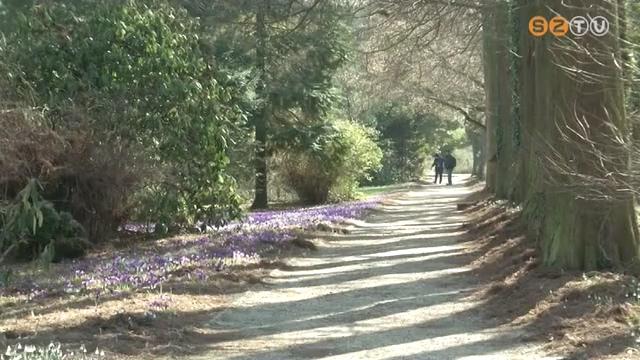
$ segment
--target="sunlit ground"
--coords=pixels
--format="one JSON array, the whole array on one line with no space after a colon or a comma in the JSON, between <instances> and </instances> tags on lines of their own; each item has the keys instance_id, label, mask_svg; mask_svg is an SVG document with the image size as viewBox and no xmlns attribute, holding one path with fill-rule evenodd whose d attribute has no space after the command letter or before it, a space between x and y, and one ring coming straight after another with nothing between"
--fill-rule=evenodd
<instances>
[{"instance_id":1,"label":"sunlit ground","mask_svg":"<svg viewBox=\"0 0 640 360\"><path fill-rule=\"evenodd\" d=\"M274 271L268 285L259 287L239 298L231 309L213 318L201 331L221 340L209 345L208 350L194 357L212 359L302 359L313 358L336 359L494 359L541 358L535 345L519 341L521 333L512 329L494 327L482 319L479 313L482 303L470 296L476 285L466 265L465 244L460 241L465 233L459 227L466 220L456 209L456 203L472 190L459 185L451 187L429 185L388 201L365 221L353 221L348 234L324 238L320 250L312 256L292 260L292 268Z\"/></svg>"}]
</instances>

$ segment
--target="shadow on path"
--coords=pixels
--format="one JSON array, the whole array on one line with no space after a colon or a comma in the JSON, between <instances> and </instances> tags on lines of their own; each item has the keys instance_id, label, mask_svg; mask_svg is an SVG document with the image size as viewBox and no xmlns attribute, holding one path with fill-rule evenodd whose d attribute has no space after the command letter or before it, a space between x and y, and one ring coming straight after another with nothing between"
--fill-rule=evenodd
<instances>
[{"instance_id":1,"label":"shadow on path","mask_svg":"<svg viewBox=\"0 0 640 360\"><path fill-rule=\"evenodd\" d=\"M461 224L467 220L464 213L457 210L457 202L480 188L462 184L455 186L422 185L401 194L396 194L364 221L354 223L346 235L327 235L318 251L305 258L292 259L290 267L273 271L267 285L261 285L237 299L231 308L219 314L192 334L195 354L191 359L228 359L232 360L271 359L458 359L466 358L507 359L544 358L536 344L527 344L523 333L514 329L500 326L482 317L482 301L470 296L479 283L467 267L470 257ZM174 357L184 358L183 353Z\"/></svg>"}]
</instances>

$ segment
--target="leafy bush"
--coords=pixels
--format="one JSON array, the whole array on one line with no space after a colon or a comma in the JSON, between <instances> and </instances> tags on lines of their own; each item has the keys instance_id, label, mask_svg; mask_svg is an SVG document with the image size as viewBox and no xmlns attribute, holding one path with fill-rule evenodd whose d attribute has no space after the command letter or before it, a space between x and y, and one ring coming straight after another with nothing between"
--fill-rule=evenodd
<instances>
[{"instance_id":1,"label":"leafy bush","mask_svg":"<svg viewBox=\"0 0 640 360\"><path fill-rule=\"evenodd\" d=\"M29 169L35 168L38 177L46 180L45 198L52 200L59 209L68 211L85 226L92 242L104 238L128 217L134 216L139 220L172 223L194 222L202 220L219 224L239 215L239 204L233 179L227 174L229 134L243 119L237 107L232 105L233 90L225 76L218 71L212 59L201 47L198 22L184 11L160 0L151 2L134 0L125 2L77 2L72 4L51 2L34 7L28 17L8 40L3 61L12 65L5 80L8 89L15 89L14 97L34 99L31 106L50 109L42 113L48 126L62 143L46 163L50 170L42 173L36 164L41 158L25 159ZM32 172L19 168L14 176L0 184L13 189ZM36 142L30 142L27 148L36 148Z\"/></svg>"},{"instance_id":2,"label":"leafy bush","mask_svg":"<svg viewBox=\"0 0 640 360\"><path fill-rule=\"evenodd\" d=\"M356 195L358 188L362 182L371 180L373 174L381 168L383 155L381 148L376 143L377 133L375 130L362 125L344 120L339 120L334 123L339 135L338 140L346 150L343 154L342 164L341 164L338 178L331 190L331 199L339 201L353 199Z\"/></svg>"},{"instance_id":3,"label":"leafy bush","mask_svg":"<svg viewBox=\"0 0 640 360\"><path fill-rule=\"evenodd\" d=\"M0 250L3 254L15 251L20 258L35 258L40 256L46 263L64 257L77 257L83 255L88 245L87 241L82 237L83 230L80 224L67 212L58 212L50 201L44 200L40 194L41 184L33 178L18 195L15 200L0 207Z\"/></svg>"},{"instance_id":4,"label":"leafy bush","mask_svg":"<svg viewBox=\"0 0 640 360\"><path fill-rule=\"evenodd\" d=\"M330 169L325 169L323 160L319 160L317 154L307 153L297 153L291 152L282 156L281 161L281 167L284 169L283 174L287 183L295 192L303 203L308 205L326 203L329 198L329 191L336 181L337 175Z\"/></svg>"},{"instance_id":5,"label":"leafy bush","mask_svg":"<svg viewBox=\"0 0 640 360\"><path fill-rule=\"evenodd\" d=\"M52 126L51 121L55 119L51 112L39 111L33 106L20 101L17 108L0 112L0 144L3 150L0 154L0 189L1 197L6 200L13 199L31 178L42 179L46 185L41 193L43 197L52 201L59 210L70 212L87 229L89 237L94 240L99 240L102 233L106 235L127 212L127 196L145 173L144 164L131 154L140 154L139 148L123 144L117 145L107 139L100 140L95 132L89 126L88 121L77 114L67 114L63 120L56 123L66 126Z\"/></svg>"},{"instance_id":6,"label":"leafy bush","mask_svg":"<svg viewBox=\"0 0 640 360\"><path fill-rule=\"evenodd\" d=\"M361 125L342 120L334 120L332 125L328 127L320 127L301 135L300 138L309 138L301 141L299 146L282 153L278 166L281 170L286 182L297 194L301 201L308 204L317 204L324 203L330 200L346 200L354 197L360 181L369 178L371 173L379 168L382 157L382 152L375 142L375 131Z\"/></svg>"}]
</instances>

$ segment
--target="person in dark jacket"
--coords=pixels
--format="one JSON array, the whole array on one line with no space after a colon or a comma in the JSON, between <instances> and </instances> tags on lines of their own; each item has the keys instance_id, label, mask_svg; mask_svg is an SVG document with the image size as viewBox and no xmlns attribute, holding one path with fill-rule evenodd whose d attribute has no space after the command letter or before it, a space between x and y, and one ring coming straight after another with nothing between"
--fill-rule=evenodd
<instances>
[{"instance_id":1,"label":"person in dark jacket","mask_svg":"<svg viewBox=\"0 0 640 360\"><path fill-rule=\"evenodd\" d=\"M435 175L434 184L438 183L438 178L441 185L442 181L444 168L444 161L442 157L438 154L436 154L438 153L434 154L434 160L431 168L435 168Z\"/></svg>"},{"instance_id":2,"label":"person in dark jacket","mask_svg":"<svg viewBox=\"0 0 640 360\"><path fill-rule=\"evenodd\" d=\"M454 169L456 166L456 160L450 152L449 152L444 156L443 160L444 164L444 169L446 170L448 179L448 184L446 185L452 185L452 173Z\"/></svg>"}]
</instances>

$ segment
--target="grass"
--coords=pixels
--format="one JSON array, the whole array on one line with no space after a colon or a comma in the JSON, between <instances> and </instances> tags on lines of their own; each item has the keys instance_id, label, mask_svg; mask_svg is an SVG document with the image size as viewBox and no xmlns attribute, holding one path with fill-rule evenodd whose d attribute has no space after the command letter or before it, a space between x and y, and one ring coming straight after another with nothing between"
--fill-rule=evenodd
<instances>
[{"instance_id":1,"label":"grass","mask_svg":"<svg viewBox=\"0 0 640 360\"><path fill-rule=\"evenodd\" d=\"M402 183L400 184L396 184L380 186L370 186L360 187L356 195L358 199L364 200L381 196L400 191L405 191L408 185L407 183ZM269 202L269 210L284 210L304 207L305 205L299 202L294 194L290 194L282 200L274 200ZM245 205L247 209L250 207L251 203L249 202Z\"/></svg>"},{"instance_id":2,"label":"grass","mask_svg":"<svg viewBox=\"0 0 640 360\"><path fill-rule=\"evenodd\" d=\"M369 198L378 196L406 189L407 184L391 184L393 185L376 186L372 186L362 187L358 189L360 195L364 198Z\"/></svg>"}]
</instances>

